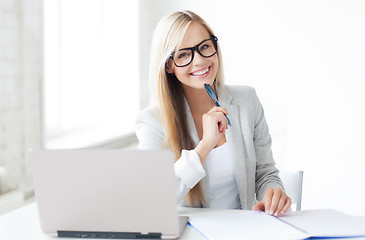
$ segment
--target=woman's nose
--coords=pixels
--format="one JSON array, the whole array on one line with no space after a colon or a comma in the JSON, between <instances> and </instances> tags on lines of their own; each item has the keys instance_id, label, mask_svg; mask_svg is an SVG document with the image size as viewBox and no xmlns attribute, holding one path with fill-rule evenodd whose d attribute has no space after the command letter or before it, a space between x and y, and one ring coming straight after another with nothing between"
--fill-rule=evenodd
<instances>
[{"instance_id":1,"label":"woman's nose","mask_svg":"<svg viewBox=\"0 0 365 240\"><path fill-rule=\"evenodd\" d=\"M195 52L193 61L193 65L199 65L205 62L206 60L207 59L203 57L197 52Z\"/></svg>"}]
</instances>

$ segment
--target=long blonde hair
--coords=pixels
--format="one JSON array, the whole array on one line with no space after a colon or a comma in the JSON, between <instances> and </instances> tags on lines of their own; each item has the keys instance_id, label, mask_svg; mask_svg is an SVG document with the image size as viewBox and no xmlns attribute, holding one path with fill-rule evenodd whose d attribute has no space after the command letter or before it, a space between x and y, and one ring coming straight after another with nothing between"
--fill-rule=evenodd
<instances>
[{"instance_id":1,"label":"long blonde hair","mask_svg":"<svg viewBox=\"0 0 365 240\"><path fill-rule=\"evenodd\" d=\"M174 74L170 74L166 72L166 66L170 55L173 51L177 50L181 43L184 35L191 22L197 22L203 25L210 35L214 36L213 31L201 17L190 11L180 11L168 15L159 22L154 32L151 47L149 78L152 90L156 98L160 113L161 121L165 129L166 137L165 145L173 151L177 162L180 157L182 149L190 150L195 148L193 141L189 133L186 114L185 103L184 99L185 95L181 84ZM195 206L201 206L205 201L199 182L190 190L185 199L188 205ZM218 50L218 60L219 64L217 74L215 81L215 86L219 86L223 85L223 70L220 49L217 42Z\"/></svg>"}]
</instances>

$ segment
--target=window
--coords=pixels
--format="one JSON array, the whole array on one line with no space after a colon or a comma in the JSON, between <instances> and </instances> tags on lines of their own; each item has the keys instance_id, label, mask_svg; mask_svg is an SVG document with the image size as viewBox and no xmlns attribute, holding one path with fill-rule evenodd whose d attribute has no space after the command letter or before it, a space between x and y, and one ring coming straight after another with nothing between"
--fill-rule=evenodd
<instances>
[{"instance_id":1,"label":"window","mask_svg":"<svg viewBox=\"0 0 365 240\"><path fill-rule=\"evenodd\" d=\"M66 148L83 147L117 137L134 131L134 117L139 108L138 87L139 78L138 55L138 1L100 0L53 0L44 2L44 126L45 147L52 148Z\"/></svg>"}]
</instances>

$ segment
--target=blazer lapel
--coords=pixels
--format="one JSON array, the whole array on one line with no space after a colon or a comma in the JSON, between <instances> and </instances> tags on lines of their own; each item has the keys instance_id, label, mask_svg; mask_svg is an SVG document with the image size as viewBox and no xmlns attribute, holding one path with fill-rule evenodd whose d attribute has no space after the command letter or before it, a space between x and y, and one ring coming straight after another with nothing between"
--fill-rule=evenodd
<instances>
[{"instance_id":1,"label":"blazer lapel","mask_svg":"<svg viewBox=\"0 0 365 240\"><path fill-rule=\"evenodd\" d=\"M231 154L233 162L233 167L235 176L240 198L241 204L242 209L247 209L248 205L247 200L247 174L246 170L244 146L242 133L241 126L239 107L235 102L234 104L233 96L228 91L224 91L226 92L219 94L219 101L221 105L226 108L229 114L228 117L231 121L231 125L226 132L226 138Z\"/></svg>"}]
</instances>

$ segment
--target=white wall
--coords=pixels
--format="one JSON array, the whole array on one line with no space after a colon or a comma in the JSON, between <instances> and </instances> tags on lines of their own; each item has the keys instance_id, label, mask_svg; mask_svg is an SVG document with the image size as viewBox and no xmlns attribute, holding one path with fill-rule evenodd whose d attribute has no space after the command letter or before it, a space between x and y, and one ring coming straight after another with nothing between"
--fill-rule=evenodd
<instances>
[{"instance_id":1,"label":"white wall","mask_svg":"<svg viewBox=\"0 0 365 240\"><path fill-rule=\"evenodd\" d=\"M365 130L365 104L364 85L361 80L365 80L365 1L330 1L318 0L296 1L289 0L261 1L203 0L205 1L181 0L174 5L163 8L165 12L186 9L192 10L202 16L215 31L221 45L225 69L226 83L249 85L254 86L264 106L272 137L274 156L280 170L304 170L303 209L322 208L335 208L351 214L365 215L365 207L361 203L365 202L365 173L365 154L363 150ZM153 16L161 15L163 10ZM157 5L164 2L154 1Z\"/></svg>"},{"instance_id":2,"label":"white wall","mask_svg":"<svg viewBox=\"0 0 365 240\"><path fill-rule=\"evenodd\" d=\"M4 166L7 170L7 174L1 179L0 194L19 188L25 188L28 186L30 177L27 168L25 153L28 148L40 146L41 142L42 129L41 124L41 101L42 51L41 47L42 39L42 23L41 0L1 0L0 3L0 166Z\"/></svg>"},{"instance_id":3,"label":"white wall","mask_svg":"<svg viewBox=\"0 0 365 240\"><path fill-rule=\"evenodd\" d=\"M158 23L162 17L173 11L177 9L177 5L178 1L164 0L150 1L152 0L139 0L139 43L140 47L139 51L140 73L139 72L140 80L140 107L142 108L146 107L149 103L149 90L148 73L150 53L150 47L153 33L155 27Z\"/></svg>"}]
</instances>

